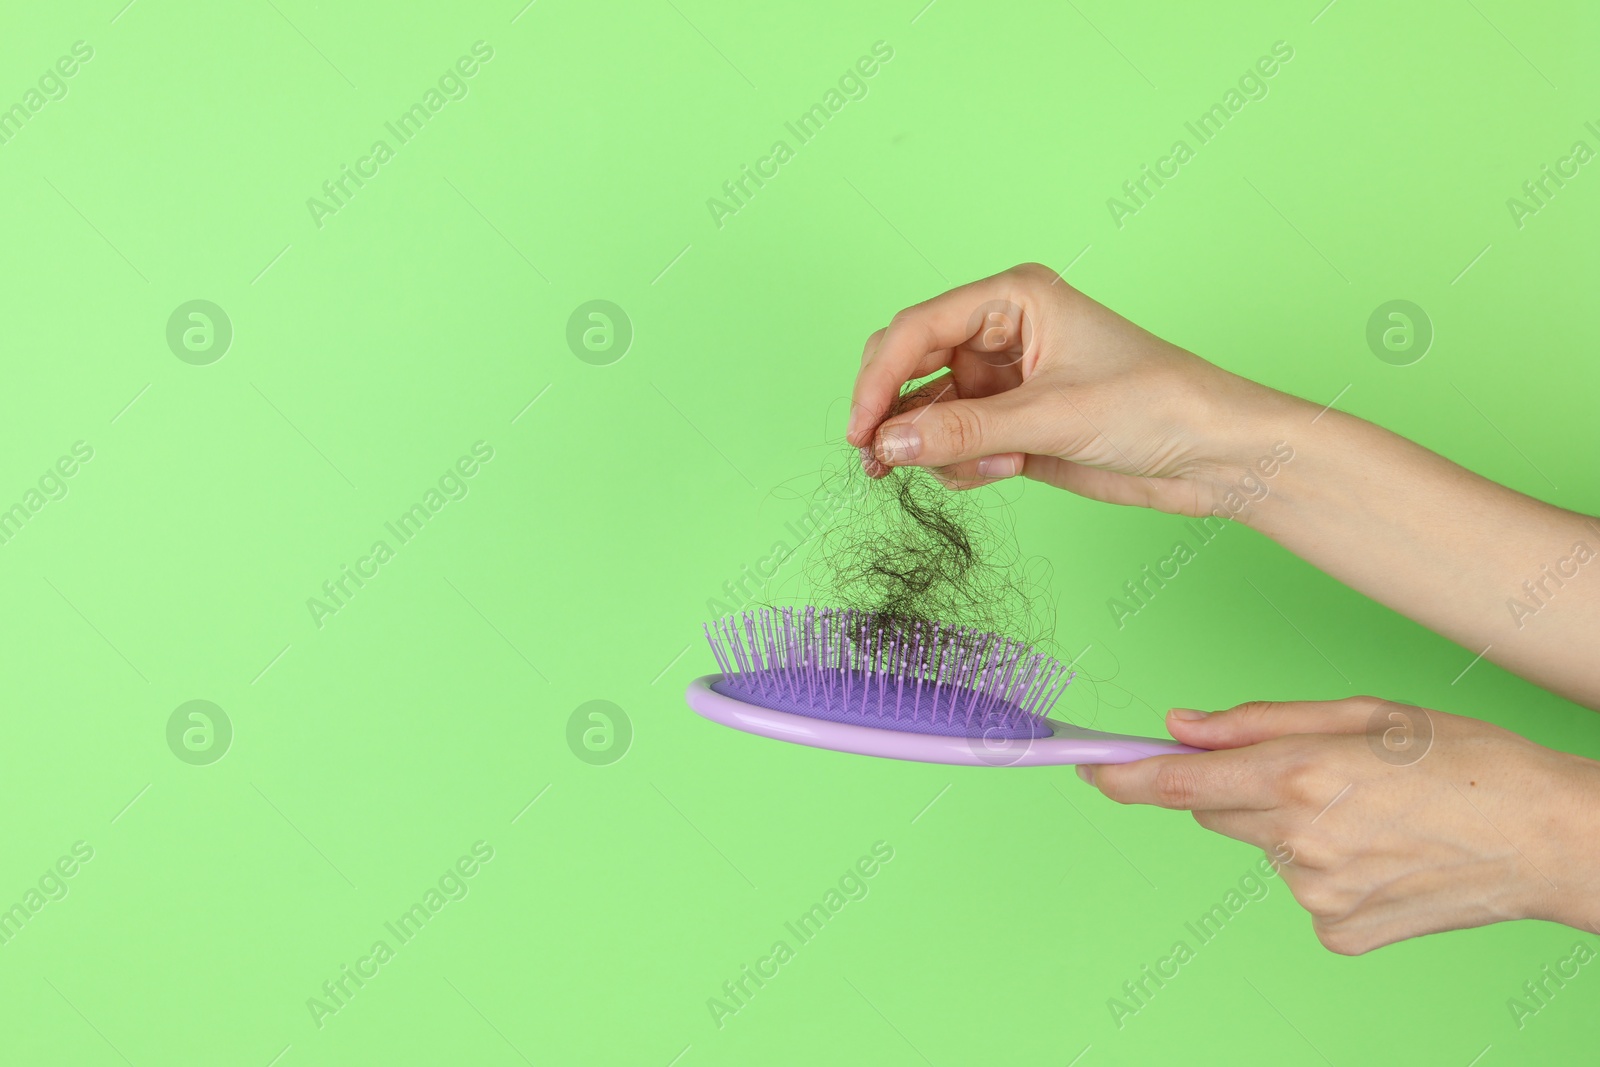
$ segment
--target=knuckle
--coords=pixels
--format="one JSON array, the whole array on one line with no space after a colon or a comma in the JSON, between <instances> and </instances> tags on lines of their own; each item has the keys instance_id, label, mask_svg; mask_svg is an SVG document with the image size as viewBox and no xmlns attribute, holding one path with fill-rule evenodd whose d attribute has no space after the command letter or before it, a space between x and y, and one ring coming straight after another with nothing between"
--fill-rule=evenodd
<instances>
[{"instance_id":1,"label":"knuckle","mask_svg":"<svg viewBox=\"0 0 1600 1067\"><path fill-rule=\"evenodd\" d=\"M1221 717L1236 728L1245 731L1255 730L1265 725L1273 713L1274 703L1270 701L1256 700L1239 704L1221 713Z\"/></svg>"},{"instance_id":2,"label":"knuckle","mask_svg":"<svg viewBox=\"0 0 1600 1067\"><path fill-rule=\"evenodd\" d=\"M1377 696L1369 695L1361 695L1348 698L1341 702L1346 711L1356 718L1363 718L1377 709L1389 704L1397 703Z\"/></svg>"},{"instance_id":3,"label":"knuckle","mask_svg":"<svg viewBox=\"0 0 1600 1067\"><path fill-rule=\"evenodd\" d=\"M880 328L868 336L863 346L861 366L864 367L871 363L881 347L883 339L886 333L886 329Z\"/></svg>"},{"instance_id":4,"label":"knuckle","mask_svg":"<svg viewBox=\"0 0 1600 1067\"><path fill-rule=\"evenodd\" d=\"M1292 887L1292 892L1301 907L1320 924L1332 924L1341 914L1336 893L1321 879L1310 879Z\"/></svg>"},{"instance_id":5,"label":"knuckle","mask_svg":"<svg viewBox=\"0 0 1600 1067\"><path fill-rule=\"evenodd\" d=\"M895 313L884 331L886 335L901 335L914 333L918 329L919 318L914 308L906 308Z\"/></svg>"},{"instance_id":6,"label":"knuckle","mask_svg":"<svg viewBox=\"0 0 1600 1067\"><path fill-rule=\"evenodd\" d=\"M1230 716L1252 723L1264 718L1270 714L1274 706L1273 702L1262 700L1240 703L1228 712Z\"/></svg>"},{"instance_id":7,"label":"knuckle","mask_svg":"<svg viewBox=\"0 0 1600 1067\"><path fill-rule=\"evenodd\" d=\"M1292 879L1286 878L1286 882L1296 900L1318 925L1333 930L1347 930L1347 923L1358 909L1359 895L1340 885L1334 875L1322 872L1307 874L1302 871Z\"/></svg>"},{"instance_id":8,"label":"knuckle","mask_svg":"<svg viewBox=\"0 0 1600 1067\"><path fill-rule=\"evenodd\" d=\"M1319 942L1328 950L1337 954L1347 956L1357 956L1365 954L1377 946L1369 937L1336 923L1314 921L1313 927Z\"/></svg>"},{"instance_id":9,"label":"knuckle","mask_svg":"<svg viewBox=\"0 0 1600 1067\"><path fill-rule=\"evenodd\" d=\"M1198 777L1190 764L1182 758L1165 762L1158 768L1152 784L1152 794L1160 805L1168 808L1191 809L1200 789Z\"/></svg>"},{"instance_id":10,"label":"knuckle","mask_svg":"<svg viewBox=\"0 0 1600 1067\"><path fill-rule=\"evenodd\" d=\"M1282 772L1278 787L1284 799L1294 804L1311 805L1320 800L1325 803L1331 797L1323 795L1327 792L1327 775L1319 764L1307 758L1300 758L1289 764Z\"/></svg>"},{"instance_id":11,"label":"knuckle","mask_svg":"<svg viewBox=\"0 0 1600 1067\"><path fill-rule=\"evenodd\" d=\"M1037 262L1030 261L1018 264L1003 273L1014 286L1014 294L1018 299L1041 300L1052 294L1064 295L1076 292L1053 267Z\"/></svg>"},{"instance_id":12,"label":"knuckle","mask_svg":"<svg viewBox=\"0 0 1600 1067\"><path fill-rule=\"evenodd\" d=\"M942 407L935 405L934 409L937 413L939 432L950 451L956 455L964 457L976 453L983 439L983 429L980 418L971 409L952 405Z\"/></svg>"}]
</instances>

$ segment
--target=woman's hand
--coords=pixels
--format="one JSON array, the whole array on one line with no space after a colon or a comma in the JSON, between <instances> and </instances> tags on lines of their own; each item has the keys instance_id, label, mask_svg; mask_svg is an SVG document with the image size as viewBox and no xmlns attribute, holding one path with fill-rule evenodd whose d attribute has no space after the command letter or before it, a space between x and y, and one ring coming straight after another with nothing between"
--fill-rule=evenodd
<instances>
[{"instance_id":1,"label":"woman's hand","mask_svg":"<svg viewBox=\"0 0 1600 1067\"><path fill-rule=\"evenodd\" d=\"M1174 738L1213 751L1078 769L1081 775L1113 800L1190 810L1201 826L1293 859L1280 869L1287 885L1311 916L1318 939L1336 953L1357 954L1417 935L1520 918L1547 919L1594 931L1600 918L1600 763L1542 747L1487 722L1366 697L1327 702L1251 703L1210 715L1175 708L1167 720Z\"/></svg>"},{"instance_id":2,"label":"woman's hand","mask_svg":"<svg viewBox=\"0 0 1600 1067\"><path fill-rule=\"evenodd\" d=\"M855 388L847 439L863 449L863 463L874 476L900 465L926 466L951 488L968 488L1020 473L1102 501L1146 506L1193 516L1209 514L1250 465L1272 446L1267 413L1305 403L1240 378L1156 337L1073 289L1046 267L1028 263L902 311L867 340ZM904 384L944 368L948 371L903 399L899 394Z\"/></svg>"},{"instance_id":3,"label":"woman's hand","mask_svg":"<svg viewBox=\"0 0 1600 1067\"><path fill-rule=\"evenodd\" d=\"M1100 501L1244 522L1341 581L1455 641L1472 657L1486 658L1575 701L1600 709L1600 672L1594 665L1594 634L1600 633L1600 575L1600 547L1600 519L1552 506L1489 481L1412 442L1355 417L1248 381L1152 335L1067 285L1046 267L1028 263L901 311L866 343L855 386L847 436L874 477L903 464L930 468L948 487L965 489L1019 473ZM904 384L948 369L903 399Z\"/></svg>"}]
</instances>

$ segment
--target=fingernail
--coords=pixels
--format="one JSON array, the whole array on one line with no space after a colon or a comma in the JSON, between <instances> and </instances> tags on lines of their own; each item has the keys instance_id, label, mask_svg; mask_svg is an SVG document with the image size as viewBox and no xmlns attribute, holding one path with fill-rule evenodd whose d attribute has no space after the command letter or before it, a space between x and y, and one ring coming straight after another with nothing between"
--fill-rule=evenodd
<instances>
[{"instance_id":1,"label":"fingernail","mask_svg":"<svg viewBox=\"0 0 1600 1067\"><path fill-rule=\"evenodd\" d=\"M986 457L979 460L977 467L978 473L982 478L1007 478L1015 476L1018 472L1017 467L1017 457L1008 455Z\"/></svg>"},{"instance_id":2,"label":"fingernail","mask_svg":"<svg viewBox=\"0 0 1600 1067\"><path fill-rule=\"evenodd\" d=\"M1186 708L1172 708L1169 713L1173 718L1185 721L1195 721L1203 719L1207 717L1207 713L1199 710Z\"/></svg>"},{"instance_id":3,"label":"fingernail","mask_svg":"<svg viewBox=\"0 0 1600 1067\"><path fill-rule=\"evenodd\" d=\"M877 458L887 464L902 464L914 461L921 448L920 432L911 423L883 428L879 431L876 447Z\"/></svg>"},{"instance_id":4,"label":"fingernail","mask_svg":"<svg viewBox=\"0 0 1600 1067\"><path fill-rule=\"evenodd\" d=\"M1076 768L1077 775L1086 783L1093 784L1093 767L1089 765L1078 765Z\"/></svg>"}]
</instances>

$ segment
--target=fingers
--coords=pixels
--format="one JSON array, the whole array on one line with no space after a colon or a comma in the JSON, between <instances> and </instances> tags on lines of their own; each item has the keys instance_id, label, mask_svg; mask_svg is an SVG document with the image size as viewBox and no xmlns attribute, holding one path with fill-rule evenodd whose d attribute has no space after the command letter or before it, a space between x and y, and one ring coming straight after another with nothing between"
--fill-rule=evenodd
<instances>
[{"instance_id":1,"label":"fingers","mask_svg":"<svg viewBox=\"0 0 1600 1067\"><path fill-rule=\"evenodd\" d=\"M950 467L991 456L1049 450L1048 442L1042 441L1046 428L1042 424L1046 417L1035 398L1035 391L1026 383L1014 389L979 399L942 400L915 411L893 415L879 426L872 448L877 459L888 466Z\"/></svg>"},{"instance_id":2,"label":"fingers","mask_svg":"<svg viewBox=\"0 0 1600 1067\"><path fill-rule=\"evenodd\" d=\"M930 405L966 398L990 395L980 369L976 374L971 366L963 368L953 365L951 369L931 379L916 389L901 395L891 409L891 418L915 412L911 422L919 423L926 417L920 410ZM932 469L930 473L948 489L970 489L1015 476L1023 471L1026 459L1024 453L1015 452L983 457ZM860 449L862 467L869 477L876 479L887 476L892 468L877 457L875 444Z\"/></svg>"},{"instance_id":3,"label":"fingers","mask_svg":"<svg viewBox=\"0 0 1600 1067\"><path fill-rule=\"evenodd\" d=\"M930 473L947 488L961 490L976 488L1020 474L1024 469L1027 458L1023 453L1014 452L988 456L940 468L934 468Z\"/></svg>"},{"instance_id":4,"label":"fingers","mask_svg":"<svg viewBox=\"0 0 1600 1067\"><path fill-rule=\"evenodd\" d=\"M1180 479L1134 475L1099 468L1049 455L1029 455L1023 473L1030 479L1047 483L1087 498L1122 506L1147 507L1167 513L1200 517L1207 513L1198 483Z\"/></svg>"},{"instance_id":5,"label":"fingers","mask_svg":"<svg viewBox=\"0 0 1600 1067\"><path fill-rule=\"evenodd\" d=\"M1111 799L1123 804L1147 804L1182 810L1269 810L1281 803L1274 784L1279 757L1268 749L1245 752L1211 752L1153 757L1128 763L1078 767L1079 775Z\"/></svg>"},{"instance_id":6,"label":"fingers","mask_svg":"<svg viewBox=\"0 0 1600 1067\"><path fill-rule=\"evenodd\" d=\"M888 327L869 338L853 392L847 439L858 447L869 443L877 426L891 410L904 383L948 365L955 347L967 343L986 351L996 351L1015 342L1021 331L1020 323L1013 329L997 328L980 315L976 322L972 316L988 302L1005 301L1020 307L1026 305L1033 286L1048 269L1029 266L1014 269L992 277L964 285L898 313Z\"/></svg>"},{"instance_id":7,"label":"fingers","mask_svg":"<svg viewBox=\"0 0 1600 1067\"><path fill-rule=\"evenodd\" d=\"M961 395L957 385L957 379L953 373L947 372L932 379L913 391L900 395L891 409L895 415L919 409L944 400L957 398ZM887 476L892 468L878 459L872 447L864 446L859 449L862 468L869 478L876 480Z\"/></svg>"},{"instance_id":8,"label":"fingers","mask_svg":"<svg viewBox=\"0 0 1600 1067\"><path fill-rule=\"evenodd\" d=\"M1205 513L1198 496L1198 487L1191 483L1172 478L1151 478L1105 470L1047 455L1019 453L1003 453L932 469L932 474L950 489L970 489L1021 474L1030 479L1065 489L1083 497L1117 505L1145 507L1173 514L1199 516ZM863 465L878 478L893 469L879 462L870 446L861 449Z\"/></svg>"},{"instance_id":9,"label":"fingers","mask_svg":"<svg viewBox=\"0 0 1600 1067\"><path fill-rule=\"evenodd\" d=\"M1286 702L1258 701L1248 702L1227 710L1208 714L1190 709L1174 709L1169 713L1167 725L1176 739L1193 746L1212 750L1237 748L1292 734L1347 734L1364 732L1374 710L1385 702L1369 696L1332 701Z\"/></svg>"},{"instance_id":10,"label":"fingers","mask_svg":"<svg viewBox=\"0 0 1600 1067\"><path fill-rule=\"evenodd\" d=\"M897 415L919 410L931 404L962 398L965 394L960 389L954 373L946 372L931 379L919 387L900 396L891 408L892 414Z\"/></svg>"}]
</instances>

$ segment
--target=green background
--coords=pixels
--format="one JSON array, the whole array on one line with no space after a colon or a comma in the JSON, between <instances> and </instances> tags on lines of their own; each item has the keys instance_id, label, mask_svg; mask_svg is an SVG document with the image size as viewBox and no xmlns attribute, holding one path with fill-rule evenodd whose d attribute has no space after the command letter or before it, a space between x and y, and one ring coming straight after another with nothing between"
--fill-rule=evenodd
<instances>
[{"instance_id":1,"label":"green background","mask_svg":"<svg viewBox=\"0 0 1600 1067\"><path fill-rule=\"evenodd\" d=\"M1167 811L1110 805L1063 769L1003 771L894 763L785 746L715 727L685 710L682 687L711 664L697 628L725 582L768 557L837 453L860 343L902 306L1024 260L1041 260L1136 322L1240 373L1385 424L1499 481L1575 509L1595 510L1596 372L1591 344L1600 176L1592 163L1519 229L1505 201L1600 122L1593 7L1472 2L1197 5L898 3L722 4L699 0L388 5L107 1L8 12L0 44L0 106L10 106L81 39L94 56L0 148L6 384L0 399L0 508L20 502L76 440L94 454L0 551L6 714L0 907L19 900L79 840L94 854L0 951L0 1062L65 1064L732 1063L1549 1063L1590 1061L1600 976L1588 969L1519 1030L1505 1004L1581 935L1532 921L1436 936L1348 959L1325 952L1277 879L1119 1030L1106 1003L1253 868L1260 854ZM1369 693L1491 719L1553 746L1600 757L1600 721L1353 593L1244 528L1230 528L1120 630L1104 602L1169 548L1183 522L1015 483L989 493L1012 510L1022 550L1048 560L1061 655L1083 655L1063 713L1099 728L1152 731L1165 708ZM1281 39L1295 57L1145 208L1118 228L1105 203ZM723 1027L706 1006L880 840L895 857ZM494 58L320 228L306 205L481 39ZM480 440L494 458L320 628L306 605ZM480 840L494 858L320 1028L307 1005ZM1425 359L1395 367L1366 347L1367 316L1392 298L1417 302L1437 332ZM168 316L196 298L224 308L235 336L221 360L193 366L167 346ZM594 366L568 348L568 316L595 298L621 306L634 333L623 359ZM174 708L212 700L233 724L225 757L194 766L167 745ZM880 39L895 53L810 144L784 130ZM795 157L719 228L705 202L782 137ZM590 700L613 701L611 763L569 743L568 720ZM804 595L786 568L768 596Z\"/></svg>"}]
</instances>

